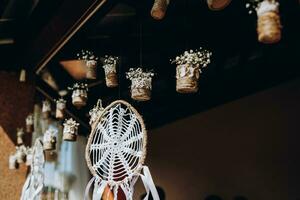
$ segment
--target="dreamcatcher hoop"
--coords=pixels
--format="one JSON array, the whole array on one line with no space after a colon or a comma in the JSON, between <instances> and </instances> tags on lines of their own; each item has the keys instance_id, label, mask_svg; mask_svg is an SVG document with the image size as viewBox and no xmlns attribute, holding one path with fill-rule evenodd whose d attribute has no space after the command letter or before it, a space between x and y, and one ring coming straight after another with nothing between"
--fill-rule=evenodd
<instances>
[{"instance_id":1,"label":"dreamcatcher hoop","mask_svg":"<svg viewBox=\"0 0 300 200\"><path fill-rule=\"evenodd\" d=\"M92 199L101 198L104 191L105 187L109 187L114 195L114 199L117 199L118 188L119 190L121 188L128 200L132 200L133 191L133 187L138 177L141 177L148 194L145 199L148 199L150 190L155 200L159 200L150 172L147 166L143 166L146 156L147 134L143 119L135 108L125 101L121 100L115 101L105 108L103 112L98 116L90 134L86 148L86 153L85 155L87 164L90 171L94 177L90 181L86 189L85 199L87 199L89 189L94 181L95 186Z\"/></svg>"}]
</instances>

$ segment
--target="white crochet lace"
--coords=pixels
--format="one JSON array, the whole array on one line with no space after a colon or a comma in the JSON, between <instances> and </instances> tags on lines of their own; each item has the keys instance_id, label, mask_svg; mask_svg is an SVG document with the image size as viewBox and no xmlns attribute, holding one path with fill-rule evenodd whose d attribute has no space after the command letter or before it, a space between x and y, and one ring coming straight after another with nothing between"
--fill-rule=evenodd
<instances>
[{"instance_id":1,"label":"white crochet lace","mask_svg":"<svg viewBox=\"0 0 300 200\"><path fill-rule=\"evenodd\" d=\"M145 154L146 133L144 131L141 119L136 114L129 106L120 102L110 104L109 109L105 109L98 123L95 127L94 133L87 148L87 155L90 159L90 168L95 177L90 182L87 187L87 191L94 180L95 188L93 194L93 198L101 198L103 192L105 187L109 186L114 195L114 199L116 200L117 198L118 189L120 188L124 191L127 200L132 200L134 184L139 176L145 176L140 173L141 169L145 172L147 172L147 177L151 177L150 173L142 165L144 160ZM149 186L149 181L145 183L145 187L149 189L149 187L153 188L155 186ZM152 189L151 192L156 193L152 196L158 197L155 200L159 199L157 192Z\"/></svg>"}]
</instances>

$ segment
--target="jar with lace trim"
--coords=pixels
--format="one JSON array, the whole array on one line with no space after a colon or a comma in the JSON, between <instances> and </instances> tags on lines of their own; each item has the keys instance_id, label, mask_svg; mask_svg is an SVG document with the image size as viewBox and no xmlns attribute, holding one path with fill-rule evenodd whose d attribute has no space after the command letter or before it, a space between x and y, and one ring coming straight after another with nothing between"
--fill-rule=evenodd
<instances>
[{"instance_id":1,"label":"jar with lace trim","mask_svg":"<svg viewBox=\"0 0 300 200\"><path fill-rule=\"evenodd\" d=\"M25 161L26 166L30 166L32 162L33 156L33 152L32 148L27 147L26 150L26 163Z\"/></svg>"},{"instance_id":2,"label":"jar with lace trim","mask_svg":"<svg viewBox=\"0 0 300 200\"><path fill-rule=\"evenodd\" d=\"M196 50L196 51L193 50L185 51L182 55L178 56L173 60L171 60L171 63L176 63L177 67L176 68L176 91L180 93L194 93L198 91L198 81L200 77L201 69L207 66L210 62L210 58L212 54L212 53L207 50L200 48L200 50Z\"/></svg>"},{"instance_id":3,"label":"jar with lace trim","mask_svg":"<svg viewBox=\"0 0 300 200\"><path fill-rule=\"evenodd\" d=\"M63 140L68 141L76 141L78 133L78 129L79 123L78 123L74 120L71 118L69 119L67 119L63 125L64 126L63 131Z\"/></svg>"},{"instance_id":4,"label":"jar with lace trim","mask_svg":"<svg viewBox=\"0 0 300 200\"><path fill-rule=\"evenodd\" d=\"M262 43L269 44L275 43L281 40L281 29L282 29L279 12L279 3L275 0L253 0L249 2L251 3L247 3L246 6L249 10L250 15L251 14L255 12L256 12L257 16L257 25L258 41Z\"/></svg>"},{"instance_id":5,"label":"jar with lace trim","mask_svg":"<svg viewBox=\"0 0 300 200\"><path fill-rule=\"evenodd\" d=\"M88 97L87 94L88 88L87 86L89 85L82 83L75 83L72 88L68 88L73 91L72 94L72 103L75 107L79 109L84 106L86 105Z\"/></svg>"},{"instance_id":6,"label":"jar with lace trim","mask_svg":"<svg viewBox=\"0 0 300 200\"><path fill-rule=\"evenodd\" d=\"M111 87L117 87L118 85L117 68L117 63L119 58L114 56L110 56L106 55L103 61L103 67L105 74L105 79L107 87L113 88Z\"/></svg>"},{"instance_id":7,"label":"jar with lace trim","mask_svg":"<svg viewBox=\"0 0 300 200\"><path fill-rule=\"evenodd\" d=\"M25 122L26 120L26 132L28 133L32 133L33 132L34 122L33 118L33 114L29 114L26 118Z\"/></svg>"},{"instance_id":8,"label":"jar with lace trim","mask_svg":"<svg viewBox=\"0 0 300 200\"><path fill-rule=\"evenodd\" d=\"M53 128L54 127L49 127L44 134L43 139L43 146L44 150L46 150L47 151L56 149L56 141L57 141L56 137L58 132L57 129Z\"/></svg>"},{"instance_id":9,"label":"jar with lace trim","mask_svg":"<svg viewBox=\"0 0 300 200\"><path fill-rule=\"evenodd\" d=\"M58 98L60 99L56 100L56 118L59 119L63 119L64 117L66 106L66 100L62 99L64 98Z\"/></svg>"},{"instance_id":10,"label":"jar with lace trim","mask_svg":"<svg viewBox=\"0 0 300 200\"><path fill-rule=\"evenodd\" d=\"M46 101L43 101L42 106L42 117L45 119L49 118L49 117L51 113L51 104L48 100L44 100Z\"/></svg>"},{"instance_id":11,"label":"jar with lace trim","mask_svg":"<svg viewBox=\"0 0 300 200\"><path fill-rule=\"evenodd\" d=\"M20 168L19 167L19 163L17 161L17 156L15 154L11 154L9 157L9 169L12 170Z\"/></svg>"},{"instance_id":12,"label":"jar with lace trim","mask_svg":"<svg viewBox=\"0 0 300 200\"><path fill-rule=\"evenodd\" d=\"M155 74L151 71L143 71L142 68L130 68L128 72L126 74L126 78L130 80L131 80L131 95L132 99L139 101L146 101L151 99L152 82L152 78L154 75Z\"/></svg>"},{"instance_id":13,"label":"jar with lace trim","mask_svg":"<svg viewBox=\"0 0 300 200\"><path fill-rule=\"evenodd\" d=\"M86 78L89 79L96 79L97 77L97 69L98 57L96 57L92 51L85 50L81 50L81 52L77 54L78 59L81 60L85 63L86 67Z\"/></svg>"},{"instance_id":14,"label":"jar with lace trim","mask_svg":"<svg viewBox=\"0 0 300 200\"><path fill-rule=\"evenodd\" d=\"M167 9L170 0L155 0L151 10L151 15L154 19L158 20L162 20L165 16Z\"/></svg>"},{"instance_id":15,"label":"jar with lace trim","mask_svg":"<svg viewBox=\"0 0 300 200\"><path fill-rule=\"evenodd\" d=\"M23 128L17 128L17 145L21 145L24 144L23 138L24 134Z\"/></svg>"},{"instance_id":16,"label":"jar with lace trim","mask_svg":"<svg viewBox=\"0 0 300 200\"><path fill-rule=\"evenodd\" d=\"M17 160L17 162L20 164L25 162L26 158L26 147L23 145L19 146L17 146L16 149L16 155L15 153Z\"/></svg>"},{"instance_id":17,"label":"jar with lace trim","mask_svg":"<svg viewBox=\"0 0 300 200\"><path fill-rule=\"evenodd\" d=\"M93 130L95 128L94 125L97 120L100 115L101 117L101 115L104 110L103 106L102 105L102 100L100 99L99 98L95 107L94 105L94 108L89 111L90 120L89 123Z\"/></svg>"},{"instance_id":18,"label":"jar with lace trim","mask_svg":"<svg viewBox=\"0 0 300 200\"><path fill-rule=\"evenodd\" d=\"M221 10L228 6L230 4L231 0L207 0L207 4L209 8L210 9L214 11Z\"/></svg>"}]
</instances>

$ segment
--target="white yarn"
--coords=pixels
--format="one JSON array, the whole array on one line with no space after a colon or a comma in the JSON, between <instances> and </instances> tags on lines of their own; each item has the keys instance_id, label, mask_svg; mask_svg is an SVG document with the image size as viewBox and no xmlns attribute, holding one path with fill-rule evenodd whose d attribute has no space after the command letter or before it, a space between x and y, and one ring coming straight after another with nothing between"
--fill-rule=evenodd
<instances>
[{"instance_id":1,"label":"white yarn","mask_svg":"<svg viewBox=\"0 0 300 200\"><path fill-rule=\"evenodd\" d=\"M23 187L21 196L20 200L40 200L41 198L41 193L43 188L44 178L44 162L45 162L42 143L40 139L37 139L33 147L33 157L31 165L31 170L29 174Z\"/></svg>"},{"instance_id":2,"label":"white yarn","mask_svg":"<svg viewBox=\"0 0 300 200\"><path fill-rule=\"evenodd\" d=\"M114 195L114 199L117 199L118 188L121 188L126 196L126 199L131 200L133 199L134 184L139 176L144 177L141 173L141 170L148 172L144 165L142 165L145 157L146 133L141 119L138 114L129 104L122 101L116 101L106 108L103 112L95 127L94 131L91 135L87 148L87 158L89 167L95 178L90 181L95 181L94 185L93 200L101 198L105 187L109 186ZM153 181L146 180L145 183L145 188L151 188L152 196L157 197L153 200L159 200ZM88 190L92 183L88 183L85 199L87 198ZM149 171L147 177L151 176Z\"/></svg>"}]
</instances>

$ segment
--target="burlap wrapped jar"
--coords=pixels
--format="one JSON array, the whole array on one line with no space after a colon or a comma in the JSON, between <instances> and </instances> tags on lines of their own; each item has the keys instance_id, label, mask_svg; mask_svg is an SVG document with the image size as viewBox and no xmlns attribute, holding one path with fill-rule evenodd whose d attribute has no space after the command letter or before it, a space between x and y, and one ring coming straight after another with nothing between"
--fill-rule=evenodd
<instances>
[{"instance_id":1,"label":"burlap wrapped jar","mask_svg":"<svg viewBox=\"0 0 300 200\"><path fill-rule=\"evenodd\" d=\"M43 139L43 149L46 151L48 151L56 149L56 136L58 132L59 131L55 128L51 127L49 127L44 134Z\"/></svg>"},{"instance_id":2,"label":"burlap wrapped jar","mask_svg":"<svg viewBox=\"0 0 300 200\"><path fill-rule=\"evenodd\" d=\"M278 9L279 4L277 3L278 2L265 0L259 4L257 10L257 15L258 19L257 24L258 40L263 43L268 44L276 43L277 42L281 40L281 28L282 28L280 20L279 11L279 7Z\"/></svg>"},{"instance_id":3,"label":"burlap wrapped jar","mask_svg":"<svg viewBox=\"0 0 300 200\"><path fill-rule=\"evenodd\" d=\"M52 140L44 142L43 145L43 147L45 151L54 150L56 147L56 138L53 138Z\"/></svg>"},{"instance_id":4,"label":"burlap wrapped jar","mask_svg":"<svg viewBox=\"0 0 300 200\"><path fill-rule=\"evenodd\" d=\"M131 88L131 98L138 101L147 101L151 99L151 90L147 88Z\"/></svg>"},{"instance_id":5,"label":"burlap wrapped jar","mask_svg":"<svg viewBox=\"0 0 300 200\"><path fill-rule=\"evenodd\" d=\"M198 82L200 75L199 67L198 66L194 66L190 64L180 64L182 65L177 65L176 70L176 91L180 93L194 93L198 91Z\"/></svg>"},{"instance_id":6,"label":"burlap wrapped jar","mask_svg":"<svg viewBox=\"0 0 300 200\"><path fill-rule=\"evenodd\" d=\"M19 167L19 162L18 164L16 155L10 155L9 158L9 169L11 170L20 168Z\"/></svg>"},{"instance_id":7,"label":"burlap wrapped jar","mask_svg":"<svg viewBox=\"0 0 300 200\"><path fill-rule=\"evenodd\" d=\"M151 10L151 15L154 19L158 20L162 20L165 16L167 9L167 8L169 4L169 0L155 0L153 6Z\"/></svg>"},{"instance_id":8,"label":"burlap wrapped jar","mask_svg":"<svg viewBox=\"0 0 300 200\"><path fill-rule=\"evenodd\" d=\"M26 160L26 149L23 145L18 147L17 148L15 156L16 155L17 162L20 164L25 162Z\"/></svg>"},{"instance_id":9,"label":"burlap wrapped jar","mask_svg":"<svg viewBox=\"0 0 300 200\"><path fill-rule=\"evenodd\" d=\"M59 119L63 119L64 117L64 115L66 107L66 101L63 99L61 98L57 100L56 103L56 118Z\"/></svg>"},{"instance_id":10,"label":"burlap wrapped jar","mask_svg":"<svg viewBox=\"0 0 300 200\"><path fill-rule=\"evenodd\" d=\"M63 131L63 140L68 141L75 141L77 140L78 130L79 123L78 123L74 120L71 118L67 120L66 120L64 124L62 125L64 126Z\"/></svg>"},{"instance_id":11,"label":"burlap wrapped jar","mask_svg":"<svg viewBox=\"0 0 300 200\"><path fill-rule=\"evenodd\" d=\"M80 109L80 108L85 106L87 103L87 91L86 89L82 89L78 88L79 89L74 89L72 95L72 103L76 108Z\"/></svg>"},{"instance_id":12,"label":"burlap wrapped jar","mask_svg":"<svg viewBox=\"0 0 300 200\"><path fill-rule=\"evenodd\" d=\"M57 159L57 153L56 152L52 150L47 150L49 151L45 151L45 160L48 162L55 162Z\"/></svg>"},{"instance_id":13,"label":"burlap wrapped jar","mask_svg":"<svg viewBox=\"0 0 300 200\"><path fill-rule=\"evenodd\" d=\"M86 63L87 70L86 73L86 78L89 79L96 79L97 77L97 61L95 60L87 60Z\"/></svg>"},{"instance_id":14,"label":"burlap wrapped jar","mask_svg":"<svg viewBox=\"0 0 300 200\"><path fill-rule=\"evenodd\" d=\"M106 64L103 66L105 74L105 79L107 87L114 88L112 87L117 87L118 85L118 75L117 77L116 67L117 63L116 62L113 64Z\"/></svg>"},{"instance_id":15,"label":"burlap wrapped jar","mask_svg":"<svg viewBox=\"0 0 300 200\"><path fill-rule=\"evenodd\" d=\"M42 117L45 119L49 118L49 117L51 113L51 105L49 101L48 100L44 100L46 101L43 101L42 108Z\"/></svg>"},{"instance_id":16,"label":"burlap wrapped jar","mask_svg":"<svg viewBox=\"0 0 300 200\"><path fill-rule=\"evenodd\" d=\"M23 128L17 128L17 145L22 145L24 143L23 139L24 133Z\"/></svg>"},{"instance_id":17,"label":"burlap wrapped jar","mask_svg":"<svg viewBox=\"0 0 300 200\"><path fill-rule=\"evenodd\" d=\"M33 115L31 114L27 116L26 119L26 132L28 133L32 133L33 131L34 123L33 119Z\"/></svg>"},{"instance_id":18,"label":"burlap wrapped jar","mask_svg":"<svg viewBox=\"0 0 300 200\"><path fill-rule=\"evenodd\" d=\"M230 4L231 0L207 0L207 4L210 10L214 10L215 11L224 9L226 7Z\"/></svg>"}]
</instances>

